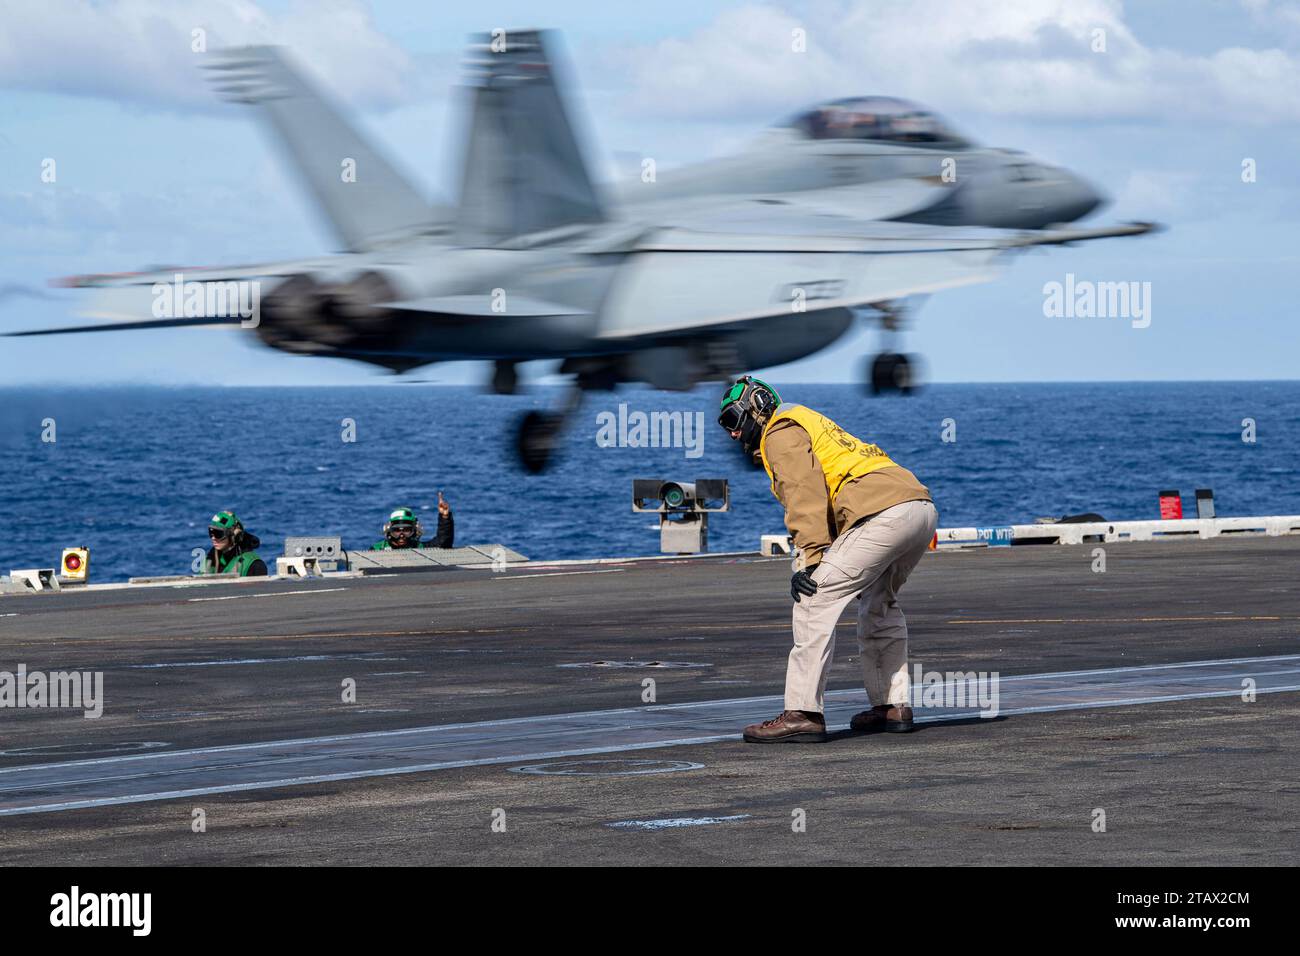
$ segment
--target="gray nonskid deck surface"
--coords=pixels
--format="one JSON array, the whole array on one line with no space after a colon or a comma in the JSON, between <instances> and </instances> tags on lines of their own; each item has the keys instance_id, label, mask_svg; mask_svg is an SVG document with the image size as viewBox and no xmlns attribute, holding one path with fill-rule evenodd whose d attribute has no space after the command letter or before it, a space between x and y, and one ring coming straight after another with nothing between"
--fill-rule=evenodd
<instances>
[{"instance_id":1,"label":"gray nonskid deck surface","mask_svg":"<svg viewBox=\"0 0 1300 956\"><path fill-rule=\"evenodd\" d=\"M737 728L780 709L780 698L764 697L424 727L365 734L315 738L0 769L0 815L45 812L501 763L708 743L737 737ZM997 707L983 710L988 717L1241 695L1247 678L1257 694L1300 690L1300 655L1010 677L999 681ZM864 692L840 691L828 694L827 718L833 728L867 705ZM922 723L982 717L980 706L923 708L917 716ZM930 685L929 693L944 692L947 700L968 699L965 678Z\"/></svg>"},{"instance_id":2,"label":"gray nonskid deck surface","mask_svg":"<svg viewBox=\"0 0 1300 956\"><path fill-rule=\"evenodd\" d=\"M789 562L751 558L538 567L211 587L94 591L0 599L0 669L95 671L104 675L104 716L89 720L73 709L0 710L0 863L710 862L894 862L922 848L933 862L1293 862L1300 847L1295 721L1300 719L1300 538L1108 545L1106 573L1093 573L1092 549L1044 547L927 555L903 591L912 663L927 673L999 673L999 720L921 708L917 734L858 737L840 729L864 703L851 608L841 623L827 702L832 742L812 747L757 747L739 742L740 728L779 711L790 632ZM613 824L690 817L703 823L651 833ZM809 810L809 832L790 842L790 808ZM485 813L496 806L510 813L510 835L493 833ZM642 776L626 770L639 760L664 760L667 772ZM545 767L595 761L599 778ZM1112 833L1094 834L1089 813L1105 807ZM191 832L191 812L206 811L208 833ZM347 682L356 682L356 702L339 699ZM657 703L642 699L651 677Z\"/></svg>"}]
</instances>

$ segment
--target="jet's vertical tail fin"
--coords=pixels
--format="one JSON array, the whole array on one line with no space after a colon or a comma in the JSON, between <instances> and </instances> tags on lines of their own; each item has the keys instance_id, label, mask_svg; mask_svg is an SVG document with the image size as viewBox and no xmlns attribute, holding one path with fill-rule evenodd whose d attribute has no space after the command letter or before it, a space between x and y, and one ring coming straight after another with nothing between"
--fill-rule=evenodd
<instances>
[{"instance_id":1,"label":"jet's vertical tail fin","mask_svg":"<svg viewBox=\"0 0 1300 956\"><path fill-rule=\"evenodd\" d=\"M605 217L558 89L548 51L550 33L535 31L501 32L479 38L471 53L472 115L466 149L457 222L459 237L468 244L491 244L516 236L571 224L602 221Z\"/></svg>"},{"instance_id":2,"label":"jet's vertical tail fin","mask_svg":"<svg viewBox=\"0 0 1300 956\"><path fill-rule=\"evenodd\" d=\"M306 183L339 240L352 252L367 248L377 239L429 227L450 214L433 207L290 63L277 47L258 46L227 50L209 66L218 92L231 101L254 105L276 133L281 146Z\"/></svg>"}]
</instances>

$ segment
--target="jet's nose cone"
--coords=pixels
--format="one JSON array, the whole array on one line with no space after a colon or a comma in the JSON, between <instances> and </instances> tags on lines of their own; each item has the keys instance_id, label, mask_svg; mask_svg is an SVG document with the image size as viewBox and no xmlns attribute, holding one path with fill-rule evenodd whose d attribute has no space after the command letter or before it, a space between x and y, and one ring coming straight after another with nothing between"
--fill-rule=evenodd
<instances>
[{"instance_id":1,"label":"jet's nose cone","mask_svg":"<svg viewBox=\"0 0 1300 956\"><path fill-rule=\"evenodd\" d=\"M1099 189L1081 177L1071 174L1068 182L1066 199L1063 205L1062 221L1071 222L1083 218L1101 206L1109 202L1109 198Z\"/></svg>"}]
</instances>

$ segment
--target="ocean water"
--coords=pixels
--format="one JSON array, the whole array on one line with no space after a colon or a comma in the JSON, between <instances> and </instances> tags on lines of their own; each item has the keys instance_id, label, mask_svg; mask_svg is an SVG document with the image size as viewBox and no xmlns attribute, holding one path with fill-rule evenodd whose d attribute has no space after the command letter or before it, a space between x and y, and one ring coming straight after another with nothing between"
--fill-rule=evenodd
<instances>
[{"instance_id":1,"label":"ocean water","mask_svg":"<svg viewBox=\"0 0 1300 956\"><path fill-rule=\"evenodd\" d=\"M263 540L262 556L275 557L286 534L341 534L346 547L365 547L378 539L387 512L402 504L422 511L431 537L440 489L455 508L458 544L500 542L535 559L656 554L659 548L656 517L630 511L633 477L681 480L720 477L731 479L731 511L711 518L710 550L756 550L760 534L782 531L782 513L761 472L746 465L715 421L718 388L671 394L637 387L589 395L551 472L526 476L513 461L514 427L524 410L556 404L561 390L540 387L518 396L489 396L477 389L413 384L346 388L208 388L0 389L0 573L16 567L54 566L63 546L89 545L93 581L189 572L194 548L206 548L206 524L213 511L230 508ZM874 441L931 487L943 526L1003 524L1093 510L1113 520L1158 518L1157 492L1168 487L1183 491L1185 514L1194 515L1194 488L1213 487L1219 515L1300 513L1300 382L933 385L914 397L866 398L856 386L776 383L784 398L817 408L860 437ZM600 447L600 414L617 417L622 403L627 411L701 413L703 433L691 431L692 447ZM1254 420L1255 442L1243 441L1244 419ZM355 423L355 442L344 442L345 419Z\"/></svg>"}]
</instances>

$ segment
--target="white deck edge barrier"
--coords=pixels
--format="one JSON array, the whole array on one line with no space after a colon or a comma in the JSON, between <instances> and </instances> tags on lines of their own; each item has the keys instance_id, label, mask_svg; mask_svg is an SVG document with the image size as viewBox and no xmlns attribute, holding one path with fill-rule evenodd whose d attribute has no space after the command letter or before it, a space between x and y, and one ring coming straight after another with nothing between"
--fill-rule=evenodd
<instances>
[{"instance_id":1,"label":"white deck edge barrier","mask_svg":"<svg viewBox=\"0 0 1300 956\"><path fill-rule=\"evenodd\" d=\"M999 526L942 528L937 531L938 547L974 547L1034 543L1053 543L1068 545L1099 542L1207 539L1227 535L1256 536L1280 536L1300 533L1300 515L1267 516L1067 523L1016 524Z\"/></svg>"}]
</instances>

